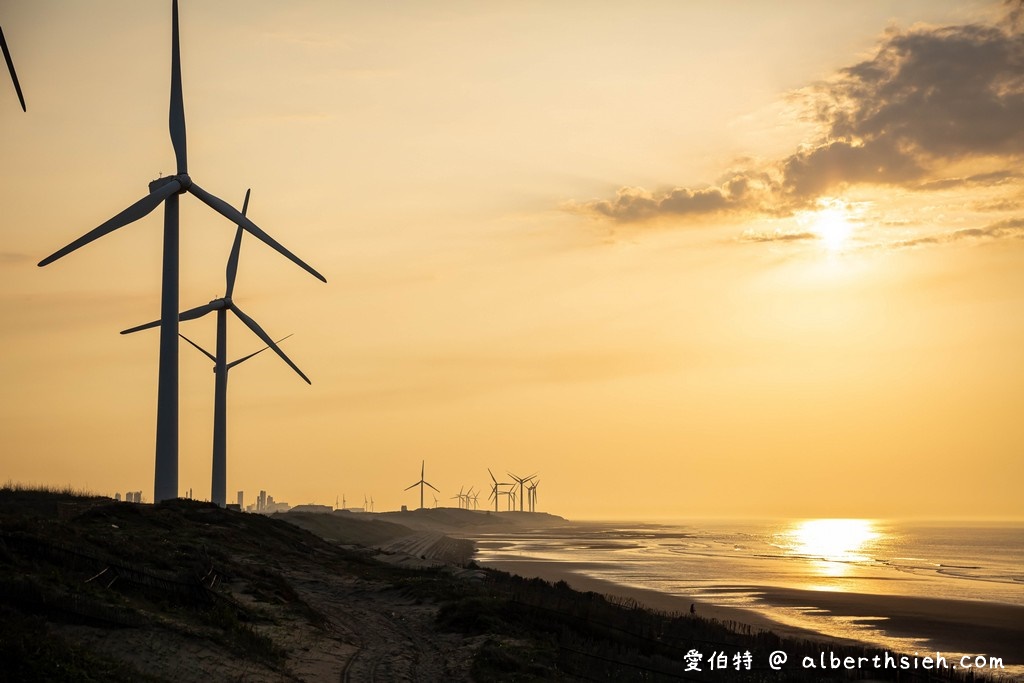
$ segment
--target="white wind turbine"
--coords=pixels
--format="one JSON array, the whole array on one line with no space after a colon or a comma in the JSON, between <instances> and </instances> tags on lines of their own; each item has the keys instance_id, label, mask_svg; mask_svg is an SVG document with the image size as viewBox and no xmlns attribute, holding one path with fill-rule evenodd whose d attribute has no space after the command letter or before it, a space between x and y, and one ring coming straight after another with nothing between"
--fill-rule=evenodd
<instances>
[{"instance_id":1,"label":"white wind turbine","mask_svg":"<svg viewBox=\"0 0 1024 683\"><path fill-rule=\"evenodd\" d=\"M188 192L235 224L240 226L322 281L327 282L323 276L280 244L235 208L196 185L188 174L186 135L181 76L177 0L172 1L172 36L169 129L177 167L177 174L150 182L150 193L115 216L41 261L38 265L45 266L91 242L148 215L160 204L164 204L164 218L160 326L160 339L154 501L158 502L178 496L178 336L179 226L178 195Z\"/></svg>"},{"instance_id":2,"label":"white wind turbine","mask_svg":"<svg viewBox=\"0 0 1024 683\"><path fill-rule=\"evenodd\" d=\"M306 383L310 381L256 322L237 307L232 299L237 273L243 229L240 225L237 230L227 264L225 295L206 304L181 313L178 321L187 321L199 318L211 312L217 312L216 352L214 356L186 337L182 337L214 362L215 384L211 501L222 507L226 506L227 432L227 382L229 370L248 359L254 354L229 363L227 359L227 312L230 311L268 346L264 348L272 348ZM152 322L124 330L120 334L128 334L158 326L160 321ZM250 195L248 189L243 204L242 214L246 213Z\"/></svg>"}]
</instances>

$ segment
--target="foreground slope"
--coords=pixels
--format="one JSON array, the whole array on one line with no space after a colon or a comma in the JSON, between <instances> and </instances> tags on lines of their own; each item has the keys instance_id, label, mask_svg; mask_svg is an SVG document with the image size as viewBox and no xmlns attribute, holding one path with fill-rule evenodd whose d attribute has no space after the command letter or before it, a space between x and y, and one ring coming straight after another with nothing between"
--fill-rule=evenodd
<instances>
[{"instance_id":1,"label":"foreground slope","mask_svg":"<svg viewBox=\"0 0 1024 683\"><path fill-rule=\"evenodd\" d=\"M180 500L154 505L115 503L109 499L0 488L0 678L7 680L277 681L664 680L691 679L692 652L702 653L704 674L710 680L820 680L863 679L853 671L768 670L768 653L782 649L792 658L821 653L823 644L780 640L776 636L693 617L661 614L593 593L577 593L564 584L523 579L496 571L442 564L416 569L378 561L381 551L347 544L341 524L329 530L333 543L283 520L224 510L208 504ZM742 653L751 652L750 670L708 671L712 653ZM930 680L916 672L889 672L889 680ZM828 647L840 657L864 654L858 647ZM874 679L884 679L887 672L873 672Z\"/></svg>"}]
</instances>

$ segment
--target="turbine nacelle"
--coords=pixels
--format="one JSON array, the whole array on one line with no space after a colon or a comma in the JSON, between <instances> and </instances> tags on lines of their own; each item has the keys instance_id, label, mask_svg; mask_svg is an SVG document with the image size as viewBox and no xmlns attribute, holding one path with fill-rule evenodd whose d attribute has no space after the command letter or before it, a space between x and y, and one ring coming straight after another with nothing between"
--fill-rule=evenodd
<instances>
[{"instance_id":1,"label":"turbine nacelle","mask_svg":"<svg viewBox=\"0 0 1024 683\"><path fill-rule=\"evenodd\" d=\"M181 173L175 175L163 177L157 179L150 182L148 186L151 193L167 186L171 183L177 183L179 187L176 193L181 194L186 193L192 185L192 181L190 177L187 173Z\"/></svg>"}]
</instances>

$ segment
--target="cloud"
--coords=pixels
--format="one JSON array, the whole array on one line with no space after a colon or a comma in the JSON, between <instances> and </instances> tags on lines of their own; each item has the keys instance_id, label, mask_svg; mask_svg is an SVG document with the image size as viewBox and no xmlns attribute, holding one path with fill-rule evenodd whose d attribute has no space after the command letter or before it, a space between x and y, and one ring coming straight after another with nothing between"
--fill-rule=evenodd
<instances>
[{"instance_id":1,"label":"cloud","mask_svg":"<svg viewBox=\"0 0 1024 683\"><path fill-rule=\"evenodd\" d=\"M9 265L32 263L35 259L29 254L17 252L4 252L0 251L0 264L11 264Z\"/></svg>"},{"instance_id":2,"label":"cloud","mask_svg":"<svg viewBox=\"0 0 1024 683\"><path fill-rule=\"evenodd\" d=\"M747 230L740 237L740 241L759 242L788 242L812 240L820 239L816 233L804 231L793 231L789 232L778 230L768 232Z\"/></svg>"},{"instance_id":3,"label":"cloud","mask_svg":"<svg viewBox=\"0 0 1024 683\"><path fill-rule=\"evenodd\" d=\"M1008 182L1024 178L1024 174L1006 170L993 172L963 177L955 177L929 181L921 184L917 189L929 191L951 189L963 187L982 186L994 186L1004 184Z\"/></svg>"},{"instance_id":4,"label":"cloud","mask_svg":"<svg viewBox=\"0 0 1024 683\"><path fill-rule=\"evenodd\" d=\"M570 205L576 211L621 222L643 221L662 216L703 216L733 212L786 215L812 205L818 198L850 185L894 186L917 191L946 189L963 185L991 186L1020 179L1021 175L1004 169L1020 163L1024 154L1024 0L1009 2L1004 20L992 25L975 24L945 27L916 26L905 30L891 29L883 36L874 57L839 71L833 78L801 91L821 132L819 137L787 157L733 172L723 181L698 188L676 187L658 191L626 186L613 198ZM953 167L973 159L999 164L1004 170L950 177Z\"/></svg>"},{"instance_id":5,"label":"cloud","mask_svg":"<svg viewBox=\"0 0 1024 683\"><path fill-rule=\"evenodd\" d=\"M993 223L983 227L964 229L900 241L892 243L888 246L895 248L903 248L927 245L942 244L967 240L1003 239L1007 238L1018 239L1024 239L1024 219L1012 219Z\"/></svg>"},{"instance_id":6,"label":"cloud","mask_svg":"<svg viewBox=\"0 0 1024 683\"><path fill-rule=\"evenodd\" d=\"M760 199L773 189L774 184L767 175L739 171L717 185L698 189L676 188L655 194L641 188L624 187L619 190L614 200L596 200L583 206L575 205L576 209L621 221L638 221L661 215L705 215L752 208L758 204Z\"/></svg>"}]
</instances>

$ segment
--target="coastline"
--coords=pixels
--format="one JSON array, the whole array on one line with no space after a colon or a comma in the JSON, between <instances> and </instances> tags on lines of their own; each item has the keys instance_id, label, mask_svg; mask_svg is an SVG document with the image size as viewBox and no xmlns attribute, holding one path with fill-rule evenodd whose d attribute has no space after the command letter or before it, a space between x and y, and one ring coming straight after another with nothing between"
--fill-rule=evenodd
<instances>
[{"instance_id":1,"label":"coastline","mask_svg":"<svg viewBox=\"0 0 1024 683\"><path fill-rule=\"evenodd\" d=\"M1024 606L963 600L818 591L771 587L755 587L767 604L781 607L814 610L836 618L854 619L878 618L873 626L890 638L913 638L927 641L926 645L914 649L922 654L939 652L1000 657L1008 668L1021 669L1020 648L1024 640ZM724 622L734 621L789 637L836 642L855 642L877 646L872 640L835 637L771 619L759 611L714 605L682 595L675 595L644 588L623 585L585 575L587 563L518 558L513 560L489 560L478 564L528 578L540 578L551 582L564 581L575 590L596 592L617 597L633 599L647 607L664 612L688 613L694 603L697 614Z\"/></svg>"}]
</instances>

